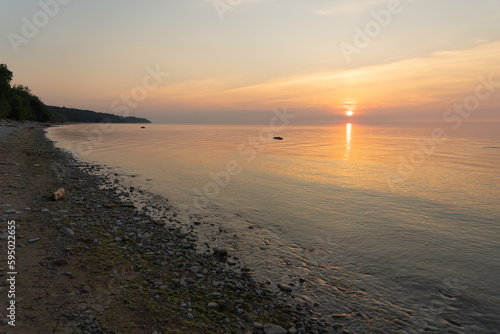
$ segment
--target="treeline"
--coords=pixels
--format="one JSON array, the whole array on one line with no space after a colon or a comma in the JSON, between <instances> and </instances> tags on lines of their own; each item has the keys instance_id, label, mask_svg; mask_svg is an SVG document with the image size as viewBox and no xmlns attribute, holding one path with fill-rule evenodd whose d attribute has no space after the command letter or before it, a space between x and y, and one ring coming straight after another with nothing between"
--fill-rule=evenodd
<instances>
[{"instance_id":1,"label":"treeline","mask_svg":"<svg viewBox=\"0 0 500 334\"><path fill-rule=\"evenodd\" d=\"M51 116L50 112L38 97L32 94L30 90L27 86L19 85L15 85L11 87L11 83L13 74L7 67L5 64L0 64L0 118L7 118L21 121L24 120L28 120L42 122L46 122L50 120Z\"/></svg>"},{"instance_id":2,"label":"treeline","mask_svg":"<svg viewBox=\"0 0 500 334\"><path fill-rule=\"evenodd\" d=\"M86 123L97 123L101 122L122 123L151 123L148 119L128 116L129 117L118 116L113 114L96 112L88 110L82 110L71 108L50 106L46 106L37 96L33 95L27 86L19 85L10 86L14 74L9 70L5 64L0 64L0 119L5 118L21 121L25 120L43 122L56 122L63 123L67 122Z\"/></svg>"},{"instance_id":3,"label":"treeline","mask_svg":"<svg viewBox=\"0 0 500 334\"><path fill-rule=\"evenodd\" d=\"M88 110L83 110L63 107L49 106L48 108L52 115L51 121L56 122L70 122L93 123L105 122L116 123L151 123L150 121L144 118L133 117L131 116L125 117L107 113L96 112Z\"/></svg>"}]
</instances>

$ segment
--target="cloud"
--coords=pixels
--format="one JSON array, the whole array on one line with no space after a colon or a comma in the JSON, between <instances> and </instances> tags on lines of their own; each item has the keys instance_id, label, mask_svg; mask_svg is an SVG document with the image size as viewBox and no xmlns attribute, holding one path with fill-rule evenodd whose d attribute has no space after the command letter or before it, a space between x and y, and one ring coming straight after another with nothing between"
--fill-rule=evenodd
<instances>
[{"instance_id":1,"label":"cloud","mask_svg":"<svg viewBox=\"0 0 500 334\"><path fill-rule=\"evenodd\" d=\"M226 78L182 83L168 86L156 91L152 100L178 110L266 110L284 106L305 111L319 110L335 113L343 112L347 103L356 104L361 114L376 110L380 111L392 109L412 110L414 117L429 116L430 110L439 110L442 115L443 109L463 100L477 85L478 77L492 74L496 81L500 80L500 69L496 68L498 54L500 54L500 41L472 46L468 49L438 52L430 56L396 61L390 63L349 70L323 72L291 77L285 77L262 83L235 88ZM484 108L492 108L496 100L485 101Z\"/></svg>"}]
</instances>

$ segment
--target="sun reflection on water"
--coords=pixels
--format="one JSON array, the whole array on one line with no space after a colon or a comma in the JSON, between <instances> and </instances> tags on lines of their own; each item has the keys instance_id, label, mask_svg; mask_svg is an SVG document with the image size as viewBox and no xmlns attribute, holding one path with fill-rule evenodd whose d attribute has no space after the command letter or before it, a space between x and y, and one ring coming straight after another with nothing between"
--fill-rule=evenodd
<instances>
[{"instance_id":1,"label":"sun reflection on water","mask_svg":"<svg viewBox=\"0 0 500 334\"><path fill-rule=\"evenodd\" d=\"M346 125L346 133L345 146L346 150L343 161L344 159L346 162L349 158L350 151L351 147L352 131L352 125L353 124L349 123L347 124Z\"/></svg>"}]
</instances>

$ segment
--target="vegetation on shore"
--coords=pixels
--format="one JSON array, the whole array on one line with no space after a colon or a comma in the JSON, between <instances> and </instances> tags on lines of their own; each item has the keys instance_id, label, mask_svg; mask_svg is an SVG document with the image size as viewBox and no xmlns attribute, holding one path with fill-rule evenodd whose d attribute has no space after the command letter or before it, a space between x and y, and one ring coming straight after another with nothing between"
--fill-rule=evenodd
<instances>
[{"instance_id":1,"label":"vegetation on shore","mask_svg":"<svg viewBox=\"0 0 500 334\"><path fill-rule=\"evenodd\" d=\"M18 85L11 86L11 82L14 74L9 70L5 64L0 64L0 118L7 118L21 121L24 120L28 120L42 122L46 122L50 120L50 112L40 99L31 93L30 89L26 86Z\"/></svg>"},{"instance_id":2,"label":"vegetation on shore","mask_svg":"<svg viewBox=\"0 0 500 334\"><path fill-rule=\"evenodd\" d=\"M141 118L130 116L125 117L107 113L96 112L88 110L83 110L71 108L51 106L47 106L52 115L51 120L53 122L67 122L90 123L108 122L113 123L151 123L150 121L144 118Z\"/></svg>"},{"instance_id":3,"label":"vegetation on shore","mask_svg":"<svg viewBox=\"0 0 500 334\"><path fill-rule=\"evenodd\" d=\"M96 112L88 110L82 110L71 108L51 106L46 106L39 97L33 95L28 86L18 85L11 86L11 82L14 74L7 68L6 64L0 64L0 119L6 118L21 121L54 122L64 123L66 122L89 123L107 122L112 123L151 123L148 119L129 116L125 117L107 113Z\"/></svg>"}]
</instances>

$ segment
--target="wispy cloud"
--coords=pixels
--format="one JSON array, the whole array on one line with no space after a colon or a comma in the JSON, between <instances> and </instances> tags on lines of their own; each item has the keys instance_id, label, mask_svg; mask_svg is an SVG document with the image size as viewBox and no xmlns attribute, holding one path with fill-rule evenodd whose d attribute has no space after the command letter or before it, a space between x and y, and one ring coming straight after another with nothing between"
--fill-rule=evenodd
<instances>
[{"instance_id":1,"label":"wispy cloud","mask_svg":"<svg viewBox=\"0 0 500 334\"><path fill-rule=\"evenodd\" d=\"M205 110L232 110L259 107L263 110L273 105L280 104L304 110L316 109L333 112L344 109L345 101L355 101L361 110L392 108L420 108L434 104L438 109L442 105L448 105L464 94L467 94L476 81L478 76L491 74L496 78L500 78L500 70L494 67L500 48L500 42L492 42L484 44L476 45L464 50L442 51L429 56L396 61L391 63L348 70L323 72L293 77L281 78L267 82L235 88L224 79L183 83L164 87L155 94L158 102L167 103L175 107ZM423 113L430 113L424 107Z\"/></svg>"}]
</instances>

